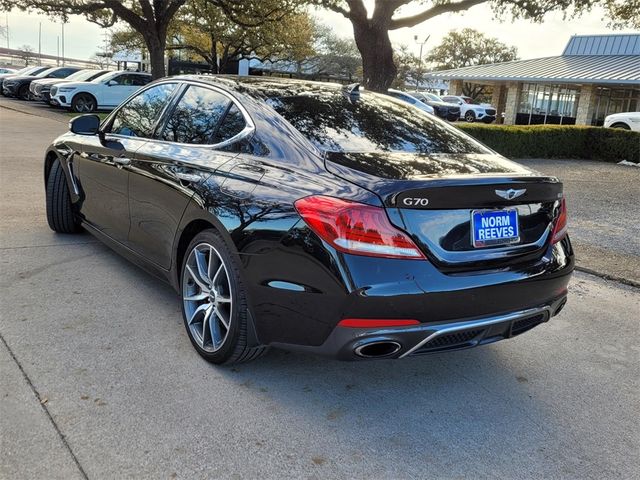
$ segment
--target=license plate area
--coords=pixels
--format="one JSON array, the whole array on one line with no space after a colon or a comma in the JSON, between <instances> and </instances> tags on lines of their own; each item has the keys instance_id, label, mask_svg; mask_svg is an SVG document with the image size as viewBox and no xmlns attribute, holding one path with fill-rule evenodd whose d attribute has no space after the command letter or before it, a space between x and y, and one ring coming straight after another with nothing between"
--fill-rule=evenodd
<instances>
[{"instance_id":1,"label":"license plate area","mask_svg":"<svg viewBox=\"0 0 640 480\"><path fill-rule=\"evenodd\" d=\"M471 239L472 243L475 248L482 248L492 246L513 244L519 242L519 236L518 213L517 209L505 209L503 210L474 210L471 214Z\"/></svg>"}]
</instances>

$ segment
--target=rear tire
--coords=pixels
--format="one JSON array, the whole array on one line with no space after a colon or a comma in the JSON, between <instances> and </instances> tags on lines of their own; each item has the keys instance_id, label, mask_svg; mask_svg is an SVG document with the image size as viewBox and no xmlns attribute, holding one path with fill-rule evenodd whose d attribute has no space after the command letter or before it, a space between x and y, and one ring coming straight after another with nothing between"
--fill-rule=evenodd
<instances>
[{"instance_id":1,"label":"rear tire","mask_svg":"<svg viewBox=\"0 0 640 480\"><path fill-rule=\"evenodd\" d=\"M215 229L209 229L201 232L194 237L187 248L181 270L180 287L183 318L189 338L199 355L209 362L216 364L231 364L255 360L267 351L266 345L250 346L248 340L250 327L248 303L240 272L240 262Z\"/></svg>"},{"instance_id":2,"label":"rear tire","mask_svg":"<svg viewBox=\"0 0 640 480\"><path fill-rule=\"evenodd\" d=\"M66 178L62 167L59 160L55 160L52 166L47 180L46 191L46 211L48 223L51 229L59 233L76 233L80 231L80 225L74 213Z\"/></svg>"},{"instance_id":3,"label":"rear tire","mask_svg":"<svg viewBox=\"0 0 640 480\"><path fill-rule=\"evenodd\" d=\"M82 93L75 95L72 101L71 108L73 112L78 113L91 113L97 111L97 103L94 97L88 94Z\"/></svg>"}]
</instances>

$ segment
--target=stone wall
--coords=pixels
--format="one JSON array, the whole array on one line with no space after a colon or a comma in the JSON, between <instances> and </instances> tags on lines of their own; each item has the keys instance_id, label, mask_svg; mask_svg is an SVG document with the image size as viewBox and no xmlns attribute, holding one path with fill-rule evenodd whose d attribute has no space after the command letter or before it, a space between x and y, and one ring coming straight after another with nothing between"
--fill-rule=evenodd
<instances>
[{"instance_id":1,"label":"stone wall","mask_svg":"<svg viewBox=\"0 0 640 480\"><path fill-rule=\"evenodd\" d=\"M596 98L597 88L593 85L583 85L581 88L576 117L576 125L591 125L592 118L595 110L597 100Z\"/></svg>"}]
</instances>

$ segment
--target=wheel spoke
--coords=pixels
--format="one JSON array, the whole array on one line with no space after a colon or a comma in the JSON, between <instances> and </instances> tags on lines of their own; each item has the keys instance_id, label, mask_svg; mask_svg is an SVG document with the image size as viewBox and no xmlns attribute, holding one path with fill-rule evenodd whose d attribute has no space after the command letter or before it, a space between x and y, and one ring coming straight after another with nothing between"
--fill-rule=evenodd
<instances>
[{"instance_id":1,"label":"wheel spoke","mask_svg":"<svg viewBox=\"0 0 640 480\"><path fill-rule=\"evenodd\" d=\"M214 286L221 272L224 268L224 266L221 262L221 264L214 275L211 282Z\"/></svg>"},{"instance_id":2,"label":"wheel spoke","mask_svg":"<svg viewBox=\"0 0 640 480\"><path fill-rule=\"evenodd\" d=\"M185 301L200 301L205 299L209 297L209 293L207 292L201 291L203 292L198 293L185 297L184 298Z\"/></svg>"},{"instance_id":3,"label":"wheel spoke","mask_svg":"<svg viewBox=\"0 0 640 480\"><path fill-rule=\"evenodd\" d=\"M211 280L209 276L208 269L206 262L205 255L196 248L194 251L195 255L198 272L202 280L207 284L211 284Z\"/></svg>"},{"instance_id":4,"label":"wheel spoke","mask_svg":"<svg viewBox=\"0 0 640 480\"><path fill-rule=\"evenodd\" d=\"M209 246L209 259L207 272L209 280L210 279L212 279L213 284L214 269L216 265L221 264L222 264L221 260L219 260L218 256L213 247Z\"/></svg>"},{"instance_id":5,"label":"wheel spoke","mask_svg":"<svg viewBox=\"0 0 640 480\"><path fill-rule=\"evenodd\" d=\"M187 264L186 268L192 278L201 290L208 293L210 289L207 283L195 272L191 266Z\"/></svg>"},{"instance_id":6,"label":"wheel spoke","mask_svg":"<svg viewBox=\"0 0 640 480\"><path fill-rule=\"evenodd\" d=\"M207 343L207 337L211 342L215 347L214 337L213 337L210 324L211 324L211 316L213 309L211 305L207 303L207 308L204 315L202 325L202 346L204 347Z\"/></svg>"},{"instance_id":7,"label":"wheel spoke","mask_svg":"<svg viewBox=\"0 0 640 480\"><path fill-rule=\"evenodd\" d=\"M218 295L216 298L217 302L220 303L229 303L231 302L231 298L226 296Z\"/></svg>"},{"instance_id":8,"label":"wheel spoke","mask_svg":"<svg viewBox=\"0 0 640 480\"><path fill-rule=\"evenodd\" d=\"M189 325L193 325L191 324L196 323L198 322L195 322L196 318L202 313L207 311L207 310L211 305L207 303L198 306L191 316L189 320Z\"/></svg>"},{"instance_id":9,"label":"wheel spoke","mask_svg":"<svg viewBox=\"0 0 640 480\"><path fill-rule=\"evenodd\" d=\"M224 326L227 331L229 330L229 325L228 321L224 318L223 314L216 308L215 307L214 312L216 316Z\"/></svg>"}]
</instances>

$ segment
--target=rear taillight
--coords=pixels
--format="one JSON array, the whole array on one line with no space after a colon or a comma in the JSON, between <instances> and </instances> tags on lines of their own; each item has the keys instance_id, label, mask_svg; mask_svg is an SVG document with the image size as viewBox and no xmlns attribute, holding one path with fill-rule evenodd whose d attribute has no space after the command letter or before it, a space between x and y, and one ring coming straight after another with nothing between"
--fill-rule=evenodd
<instances>
[{"instance_id":1,"label":"rear taillight","mask_svg":"<svg viewBox=\"0 0 640 480\"><path fill-rule=\"evenodd\" d=\"M323 240L341 252L369 256L404 259L421 259L426 258L410 238L391 224L383 208L325 196L311 196L295 201L295 208L310 228Z\"/></svg>"},{"instance_id":2,"label":"rear taillight","mask_svg":"<svg viewBox=\"0 0 640 480\"><path fill-rule=\"evenodd\" d=\"M558 215L555 221L554 227L552 235L552 244L556 243L563 239L567 232L567 228L568 218L567 213L566 202L564 198L562 198L559 209Z\"/></svg>"}]
</instances>

